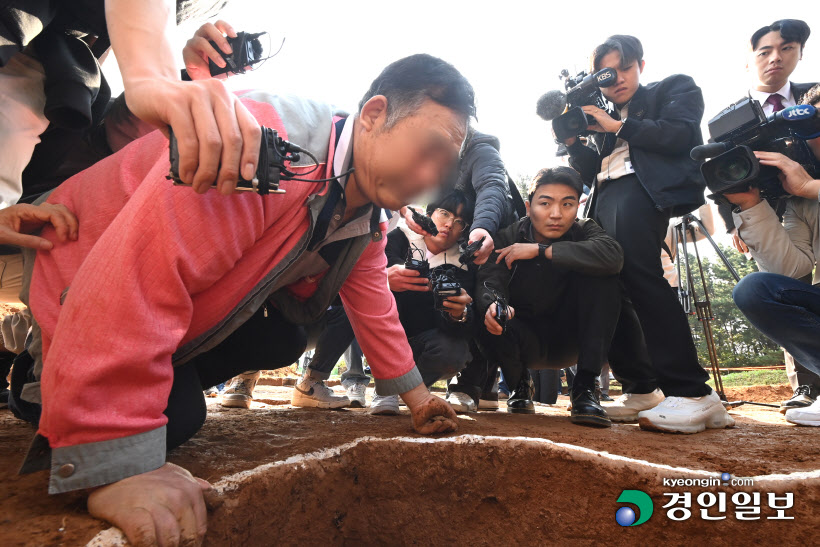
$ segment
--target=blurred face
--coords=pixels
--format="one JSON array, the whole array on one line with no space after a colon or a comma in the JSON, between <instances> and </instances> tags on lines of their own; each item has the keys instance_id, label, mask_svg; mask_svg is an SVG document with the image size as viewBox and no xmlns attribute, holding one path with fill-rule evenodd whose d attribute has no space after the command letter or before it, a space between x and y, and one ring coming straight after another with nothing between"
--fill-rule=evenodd
<instances>
[{"instance_id":1,"label":"blurred face","mask_svg":"<svg viewBox=\"0 0 820 547\"><path fill-rule=\"evenodd\" d=\"M758 80L757 88L761 91L774 92L781 88L788 80L802 56L800 44L793 42L785 42L779 31L772 31L763 36L758 42L757 47L751 52L747 66L750 70L753 66Z\"/></svg>"},{"instance_id":2,"label":"blurred face","mask_svg":"<svg viewBox=\"0 0 820 547\"><path fill-rule=\"evenodd\" d=\"M414 198L439 186L456 163L459 151L466 133L467 121L464 117L431 100L425 101L419 109L411 115L399 120L391 128L386 128L387 110L387 99L382 96L376 96L366 103L356 121L353 162L355 170L354 178L359 190L367 199L380 207L396 210L412 202Z\"/></svg>"},{"instance_id":3,"label":"blurred face","mask_svg":"<svg viewBox=\"0 0 820 547\"><path fill-rule=\"evenodd\" d=\"M570 228L575 221L579 205L579 197L576 191L569 185L558 183L540 185L536 190L531 201L527 203L527 210L535 232L543 239L552 240L562 237Z\"/></svg>"},{"instance_id":4,"label":"blurred face","mask_svg":"<svg viewBox=\"0 0 820 547\"><path fill-rule=\"evenodd\" d=\"M617 78L615 84L606 88L601 89L604 96L615 104L620 106L626 104L634 95L640 85L639 78L645 64L645 61L631 61L622 66L621 57L617 51L610 51L601 60L599 64L598 70L605 68L613 68L617 73Z\"/></svg>"},{"instance_id":5,"label":"blurred face","mask_svg":"<svg viewBox=\"0 0 820 547\"><path fill-rule=\"evenodd\" d=\"M466 221L460 216L464 206L460 206L458 211L454 213L448 210L440 208L433 211L430 218L434 221L439 233L435 236L425 236L424 240L428 249L435 254L446 250L455 245L458 240L468 227Z\"/></svg>"}]
</instances>

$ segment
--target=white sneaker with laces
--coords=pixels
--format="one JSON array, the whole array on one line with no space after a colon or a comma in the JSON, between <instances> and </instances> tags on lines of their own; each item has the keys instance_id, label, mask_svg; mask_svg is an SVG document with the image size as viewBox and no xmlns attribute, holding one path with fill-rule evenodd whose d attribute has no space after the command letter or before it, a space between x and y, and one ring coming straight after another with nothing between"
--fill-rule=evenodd
<instances>
[{"instance_id":1,"label":"white sneaker with laces","mask_svg":"<svg viewBox=\"0 0 820 547\"><path fill-rule=\"evenodd\" d=\"M366 401L366 391L367 385L360 383L354 383L346 387L347 396L350 402L349 406L352 408L364 408L367 406Z\"/></svg>"},{"instance_id":2,"label":"white sneaker with laces","mask_svg":"<svg viewBox=\"0 0 820 547\"><path fill-rule=\"evenodd\" d=\"M350 405L350 401L346 395L338 395L321 380L315 379L306 374L297 384L293 389L291 401L292 406L297 407L305 407L329 409L336 409L346 407Z\"/></svg>"},{"instance_id":3,"label":"white sneaker with laces","mask_svg":"<svg viewBox=\"0 0 820 547\"><path fill-rule=\"evenodd\" d=\"M709 395L698 397L666 397L663 402L651 409L640 412L638 418L641 429L665 432L694 433L703 431L707 428L723 428L735 426L735 421L728 413L717 393L713 391Z\"/></svg>"},{"instance_id":4,"label":"white sneaker with laces","mask_svg":"<svg viewBox=\"0 0 820 547\"><path fill-rule=\"evenodd\" d=\"M373 415L395 415L399 414L399 395L383 396L375 394L374 395L368 412Z\"/></svg>"},{"instance_id":5,"label":"white sneaker with laces","mask_svg":"<svg viewBox=\"0 0 820 547\"><path fill-rule=\"evenodd\" d=\"M476 404L472 397L464 393L458 392L450 392L447 396L446 400L453 408L458 413L468 413L476 411Z\"/></svg>"},{"instance_id":6,"label":"white sneaker with laces","mask_svg":"<svg viewBox=\"0 0 820 547\"><path fill-rule=\"evenodd\" d=\"M657 387L654 391L647 394L635 394L627 393L622 395L610 404L602 404L611 421L618 422L632 422L637 421L639 412L651 409L658 405L664 400L664 395Z\"/></svg>"},{"instance_id":7,"label":"white sneaker with laces","mask_svg":"<svg viewBox=\"0 0 820 547\"><path fill-rule=\"evenodd\" d=\"M261 371L251 371L239 375L233 378L222 393L220 399L220 405L224 407L235 408L250 408L251 404L253 391L261 375Z\"/></svg>"},{"instance_id":8,"label":"white sneaker with laces","mask_svg":"<svg viewBox=\"0 0 820 547\"><path fill-rule=\"evenodd\" d=\"M800 425L820 427L820 398L807 407L788 409L785 414L785 417L788 422Z\"/></svg>"}]
</instances>

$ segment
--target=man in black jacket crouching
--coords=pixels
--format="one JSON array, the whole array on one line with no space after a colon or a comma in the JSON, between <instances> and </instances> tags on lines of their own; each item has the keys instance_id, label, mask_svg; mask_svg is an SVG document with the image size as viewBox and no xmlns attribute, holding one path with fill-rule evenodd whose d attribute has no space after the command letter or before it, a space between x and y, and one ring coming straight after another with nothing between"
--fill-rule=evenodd
<instances>
[{"instance_id":1,"label":"man in black jacket crouching","mask_svg":"<svg viewBox=\"0 0 820 547\"><path fill-rule=\"evenodd\" d=\"M624 262L621 247L592 220L576 220L583 184L579 174L568 166L541 170L530 185L527 207L528 216L497 233L497 250L479 270L477 278L477 311L484 313L485 330L480 334L480 343L491 362L499 362L508 385L517 386L507 403L509 412L533 413L532 390L527 368L565 368L578 363L578 370L571 393L573 422L607 428L611 423L596 394L595 381L605 363L620 312L620 289L617 276ZM497 314L499 298L508 306L509 319L500 321Z\"/></svg>"}]
</instances>

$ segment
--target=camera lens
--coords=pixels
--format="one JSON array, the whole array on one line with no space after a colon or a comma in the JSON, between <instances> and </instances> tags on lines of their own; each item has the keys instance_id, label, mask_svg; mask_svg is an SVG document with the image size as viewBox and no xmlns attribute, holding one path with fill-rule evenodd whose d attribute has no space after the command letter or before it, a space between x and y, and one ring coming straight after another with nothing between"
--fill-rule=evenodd
<instances>
[{"instance_id":1,"label":"camera lens","mask_svg":"<svg viewBox=\"0 0 820 547\"><path fill-rule=\"evenodd\" d=\"M738 182L744 180L751 174L753 167L748 158L741 156L734 156L723 161L716 170L716 175L722 180L726 182Z\"/></svg>"}]
</instances>

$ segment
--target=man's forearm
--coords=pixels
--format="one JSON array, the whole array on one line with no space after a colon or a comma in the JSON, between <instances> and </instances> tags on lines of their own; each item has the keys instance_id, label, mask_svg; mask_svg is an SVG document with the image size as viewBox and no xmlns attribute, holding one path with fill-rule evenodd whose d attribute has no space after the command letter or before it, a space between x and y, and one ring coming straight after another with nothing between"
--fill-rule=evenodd
<instances>
[{"instance_id":1,"label":"man's forearm","mask_svg":"<svg viewBox=\"0 0 820 547\"><path fill-rule=\"evenodd\" d=\"M147 0L138 2L134 0L105 0L106 19L110 40L120 68L126 92L132 82L145 79L163 79L178 80L179 76L170 39L176 24L176 3L171 0Z\"/></svg>"}]
</instances>

